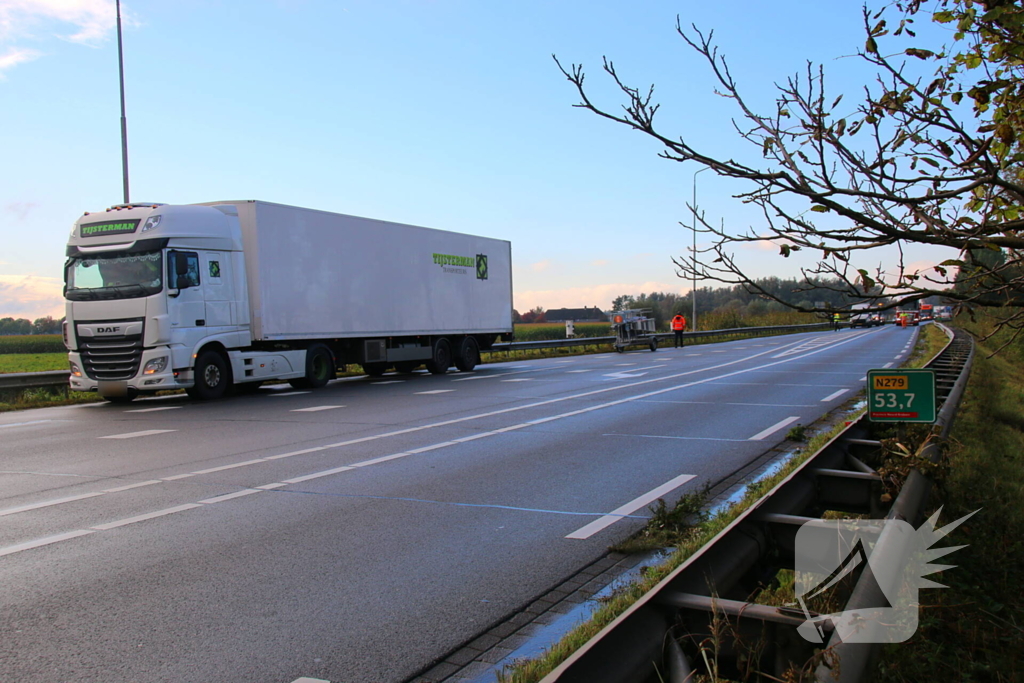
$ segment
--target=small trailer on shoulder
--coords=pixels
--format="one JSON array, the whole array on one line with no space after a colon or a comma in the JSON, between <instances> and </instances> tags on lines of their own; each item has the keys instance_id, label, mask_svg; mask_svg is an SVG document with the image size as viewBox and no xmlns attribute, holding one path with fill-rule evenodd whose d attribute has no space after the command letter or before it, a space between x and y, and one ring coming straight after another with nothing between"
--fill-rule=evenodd
<instances>
[{"instance_id":1,"label":"small trailer on shoulder","mask_svg":"<svg viewBox=\"0 0 1024 683\"><path fill-rule=\"evenodd\" d=\"M655 322L654 318L646 314L651 313L650 309L629 309L611 313L612 329L616 337L614 344L615 350L621 354L628 346L648 346L652 352L657 350L658 342L656 335Z\"/></svg>"}]
</instances>

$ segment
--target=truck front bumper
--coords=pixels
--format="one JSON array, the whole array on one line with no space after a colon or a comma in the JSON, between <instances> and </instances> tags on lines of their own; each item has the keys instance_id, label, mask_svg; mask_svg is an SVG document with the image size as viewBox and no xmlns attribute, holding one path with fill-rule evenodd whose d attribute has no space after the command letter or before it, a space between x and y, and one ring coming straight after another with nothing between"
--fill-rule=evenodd
<instances>
[{"instance_id":1,"label":"truck front bumper","mask_svg":"<svg viewBox=\"0 0 1024 683\"><path fill-rule=\"evenodd\" d=\"M193 386L192 371L176 372L172 370L169 350L165 348L144 350L139 367L139 373L129 380L101 381L88 377L82 368L84 367L80 354L73 351L69 353L69 360L73 367L69 385L71 390L97 392L103 395L115 396L133 394L150 393L188 388ZM162 357L167 358L166 369L160 372L145 374L145 368L149 362ZM74 368L78 368L78 375L74 374Z\"/></svg>"}]
</instances>

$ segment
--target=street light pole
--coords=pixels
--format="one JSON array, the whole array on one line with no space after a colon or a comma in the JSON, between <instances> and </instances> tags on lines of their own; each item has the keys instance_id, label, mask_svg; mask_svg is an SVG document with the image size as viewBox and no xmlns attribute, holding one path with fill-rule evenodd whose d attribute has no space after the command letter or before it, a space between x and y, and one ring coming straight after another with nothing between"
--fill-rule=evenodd
<instances>
[{"instance_id":1,"label":"street light pole","mask_svg":"<svg viewBox=\"0 0 1024 683\"><path fill-rule=\"evenodd\" d=\"M697 174L710 169L705 167L693 173L693 199L691 207L692 213L692 234L693 238L692 255L692 287L691 291L692 301L691 329L696 331L697 327L696 283L696 239L697 231L696 227L697 217L696 211L697 197Z\"/></svg>"},{"instance_id":2,"label":"street light pole","mask_svg":"<svg viewBox=\"0 0 1024 683\"><path fill-rule=\"evenodd\" d=\"M130 204L128 165L127 136L124 78L120 0L116 0L117 28L120 95L121 119L120 117L122 154L123 188L123 204Z\"/></svg>"}]
</instances>

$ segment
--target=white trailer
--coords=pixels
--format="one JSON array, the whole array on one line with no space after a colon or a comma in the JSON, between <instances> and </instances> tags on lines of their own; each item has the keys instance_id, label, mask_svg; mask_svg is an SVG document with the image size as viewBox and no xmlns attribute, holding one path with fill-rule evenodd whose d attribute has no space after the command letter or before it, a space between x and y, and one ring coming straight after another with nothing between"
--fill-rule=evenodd
<instances>
[{"instance_id":1,"label":"white trailer","mask_svg":"<svg viewBox=\"0 0 1024 683\"><path fill-rule=\"evenodd\" d=\"M479 362L479 353L512 334L511 245L506 241L258 201L228 201L189 205L130 204L83 216L77 221L67 247L65 343L69 346L72 390L94 391L111 400L129 400L138 394L180 388L199 398L218 398L233 388L253 388L267 380L286 380L301 387L323 387L346 364L360 364L369 375L381 375L390 367L409 373L423 363L433 373L445 373L452 364L467 372Z\"/></svg>"}]
</instances>

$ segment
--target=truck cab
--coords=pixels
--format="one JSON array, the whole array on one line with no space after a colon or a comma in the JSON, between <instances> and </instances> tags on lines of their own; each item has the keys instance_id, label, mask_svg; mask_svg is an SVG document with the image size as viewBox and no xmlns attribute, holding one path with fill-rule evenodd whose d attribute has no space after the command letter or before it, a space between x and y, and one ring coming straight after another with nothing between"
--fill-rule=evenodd
<instances>
[{"instance_id":1,"label":"truck cab","mask_svg":"<svg viewBox=\"0 0 1024 683\"><path fill-rule=\"evenodd\" d=\"M65 272L66 321L63 335L69 351L71 389L97 392L111 400L129 400L139 394L165 390L194 388L193 363L199 350L212 344L227 349L247 346L251 340L241 234L234 206L171 206L149 203L114 206L102 213L86 213L75 224L67 245Z\"/></svg>"}]
</instances>

